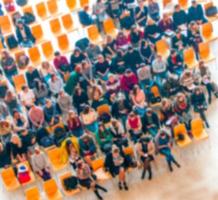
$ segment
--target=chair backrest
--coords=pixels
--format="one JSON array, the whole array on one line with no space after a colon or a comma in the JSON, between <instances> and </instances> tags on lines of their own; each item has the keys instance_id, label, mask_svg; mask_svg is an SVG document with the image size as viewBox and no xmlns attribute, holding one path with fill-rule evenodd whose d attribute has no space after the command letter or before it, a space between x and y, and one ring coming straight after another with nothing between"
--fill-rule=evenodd
<instances>
[{"instance_id":1,"label":"chair backrest","mask_svg":"<svg viewBox=\"0 0 218 200\"><path fill-rule=\"evenodd\" d=\"M72 30L74 25L73 19L71 15L72 14L66 14L61 17L63 26L65 30L66 29L68 31Z\"/></svg>"},{"instance_id":2,"label":"chair backrest","mask_svg":"<svg viewBox=\"0 0 218 200\"><path fill-rule=\"evenodd\" d=\"M54 34L59 34L61 31L61 25L59 19L60 18L56 18L51 20L50 19L50 23L49 21L51 32Z\"/></svg>"},{"instance_id":3,"label":"chair backrest","mask_svg":"<svg viewBox=\"0 0 218 200\"><path fill-rule=\"evenodd\" d=\"M186 63L187 65L193 63L193 61L197 58L195 56L195 52L193 48L192 47L188 47L190 48L185 49L183 53L185 65Z\"/></svg>"},{"instance_id":4,"label":"chair backrest","mask_svg":"<svg viewBox=\"0 0 218 200\"><path fill-rule=\"evenodd\" d=\"M172 0L162 0L163 6L164 7L165 7L169 4L172 3Z\"/></svg>"},{"instance_id":5,"label":"chair backrest","mask_svg":"<svg viewBox=\"0 0 218 200\"><path fill-rule=\"evenodd\" d=\"M39 2L41 3L36 4L36 8L38 16L43 19L47 17L48 17L47 9L45 3L43 2Z\"/></svg>"},{"instance_id":6,"label":"chair backrest","mask_svg":"<svg viewBox=\"0 0 218 200\"><path fill-rule=\"evenodd\" d=\"M0 27L3 34L10 33L12 30L12 28L9 16L7 15L3 16L0 16Z\"/></svg>"},{"instance_id":7,"label":"chair backrest","mask_svg":"<svg viewBox=\"0 0 218 200\"><path fill-rule=\"evenodd\" d=\"M90 4L89 0L80 0L80 7L85 7L85 6Z\"/></svg>"},{"instance_id":8,"label":"chair backrest","mask_svg":"<svg viewBox=\"0 0 218 200\"><path fill-rule=\"evenodd\" d=\"M36 46L29 48L28 51L29 56L31 61L33 62L31 63L36 63L40 61L41 57L39 49L37 46Z\"/></svg>"},{"instance_id":9,"label":"chair backrest","mask_svg":"<svg viewBox=\"0 0 218 200\"><path fill-rule=\"evenodd\" d=\"M44 185L44 189L46 194L48 198L52 198L58 191L58 188L56 183L54 179L50 179L50 180L45 181L43 187Z\"/></svg>"},{"instance_id":10,"label":"chair backrest","mask_svg":"<svg viewBox=\"0 0 218 200\"><path fill-rule=\"evenodd\" d=\"M57 0L48 0L47 3L48 10L51 15L54 15L58 13L58 4Z\"/></svg>"},{"instance_id":11,"label":"chair backrest","mask_svg":"<svg viewBox=\"0 0 218 200\"><path fill-rule=\"evenodd\" d=\"M207 59L210 55L210 50L209 43L207 42L203 42L205 43L200 43L199 46L199 50L200 58L204 60L205 59Z\"/></svg>"},{"instance_id":12,"label":"chair backrest","mask_svg":"<svg viewBox=\"0 0 218 200\"><path fill-rule=\"evenodd\" d=\"M188 0L178 0L178 3L183 9L188 7Z\"/></svg>"},{"instance_id":13,"label":"chair backrest","mask_svg":"<svg viewBox=\"0 0 218 200\"><path fill-rule=\"evenodd\" d=\"M212 36L213 32L213 27L212 23L209 22L202 25L202 34L205 39L210 38Z\"/></svg>"},{"instance_id":14,"label":"chair backrest","mask_svg":"<svg viewBox=\"0 0 218 200\"><path fill-rule=\"evenodd\" d=\"M62 152L60 148L53 148L47 151L48 155L48 156L52 164L55 165L62 163L62 155L61 157L62 153Z\"/></svg>"},{"instance_id":15,"label":"chair backrest","mask_svg":"<svg viewBox=\"0 0 218 200\"><path fill-rule=\"evenodd\" d=\"M103 26L105 33L111 35L109 34L113 34L113 33L116 29L113 19L109 18L107 19L103 22Z\"/></svg>"},{"instance_id":16,"label":"chair backrest","mask_svg":"<svg viewBox=\"0 0 218 200\"><path fill-rule=\"evenodd\" d=\"M161 55L166 54L167 51L169 51L169 46L166 40L164 39L160 39L162 40L157 41L155 45L156 46L157 54Z\"/></svg>"},{"instance_id":17,"label":"chair backrest","mask_svg":"<svg viewBox=\"0 0 218 200\"><path fill-rule=\"evenodd\" d=\"M97 112L99 116L100 116L105 113L110 114L110 106L108 104L104 104L97 107Z\"/></svg>"},{"instance_id":18,"label":"chair backrest","mask_svg":"<svg viewBox=\"0 0 218 200\"><path fill-rule=\"evenodd\" d=\"M204 7L205 11L209 8L214 6L214 5L213 1L210 1L206 3L205 2Z\"/></svg>"},{"instance_id":19,"label":"chair backrest","mask_svg":"<svg viewBox=\"0 0 218 200\"><path fill-rule=\"evenodd\" d=\"M68 38L67 34L63 34L57 37L58 46L61 51L65 51L69 50L70 46L69 38Z\"/></svg>"},{"instance_id":20,"label":"chair backrest","mask_svg":"<svg viewBox=\"0 0 218 200\"><path fill-rule=\"evenodd\" d=\"M77 5L77 1L75 0L66 0L66 4L68 8L72 11L76 9Z\"/></svg>"},{"instance_id":21,"label":"chair backrest","mask_svg":"<svg viewBox=\"0 0 218 200\"><path fill-rule=\"evenodd\" d=\"M26 13L30 13L34 15L35 15L33 9L33 7L31 6L26 6L22 8L23 14Z\"/></svg>"},{"instance_id":22,"label":"chair backrest","mask_svg":"<svg viewBox=\"0 0 218 200\"><path fill-rule=\"evenodd\" d=\"M54 50L51 42L49 41L42 43L42 45L41 45L44 56L48 59L52 58L54 55Z\"/></svg>"},{"instance_id":23,"label":"chair backrest","mask_svg":"<svg viewBox=\"0 0 218 200\"><path fill-rule=\"evenodd\" d=\"M38 24L33 26L32 25L31 31L33 35L36 40L36 42L38 42L42 40L44 35L42 27L40 24Z\"/></svg>"},{"instance_id":24,"label":"chair backrest","mask_svg":"<svg viewBox=\"0 0 218 200\"><path fill-rule=\"evenodd\" d=\"M25 194L26 200L40 200L40 193L38 188L37 187L33 187L28 189L25 191Z\"/></svg>"},{"instance_id":25,"label":"chair backrest","mask_svg":"<svg viewBox=\"0 0 218 200\"><path fill-rule=\"evenodd\" d=\"M91 162L91 164L93 171L96 171L104 166L104 159L100 158L98 159L97 159Z\"/></svg>"},{"instance_id":26,"label":"chair backrest","mask_svg":"<svg viewBox=\"0 0 218 200\"><path fill-rule=\"evenodd\" d=\"M191 121L191 130L193 135L200 135L204 129L204 125L202 119L198 118L194 119Z\"/></svg>"},{"instance_id":27,"label":"chair backrest","mask_svg":"<svg viewBox=\"0 0 218 200\"><path fill-rule=\"evenodd\" d=\"M154 96L155 97L160 97L161 96L160 93L159 89L156 85L151 87L151 92Z\"/></svg>"},{"instance_id":28,"label":"chair backrest","mask_svg":"<svg viewBox=\"0 0 218 200\"><path fill-rule=\"evenodd\" d=\"M179 134L183 134L183 135L187 134L187 130L185 126L186 125L182 123L177 125L174 127L174 137L176 138Z\"/></svg>"},{"instance_id":29,"label":"chair backrest","mask_svg":"<svg viewBox=\"0 0 218 200\"><path fill-rule=\"evenodd\" d=\"M12 184L15 178L16 180L16 177L14 171L12 167L8 167L10 168L3 169L1 173L1 176L3 181L6 186L10 186L11 184L11 182Z\"/></svg>"},{"instance_id":30,"label":"chair backrest","mask_svg":"<svg viewBox=\"0 0 218 200\"><path fill-rule=\"evenodd\" d=\"M88 32L88 36L91 41L95 41L99 38L100 34L96 25L90 25L92 26L88 27L87 32Z\"/></svg>"},{"instance_id":31,"label":"chair backrest","mask_svg":"<svg viewBox=\"0 0 218 200\"><path fill-rule=\"evenodd\" d=\"M25 76L23 74L20 74L13 76L13 81L17 92L20 92L23 86L27 84L26 81Z\"/></svg>"},{"instance_id":32,"label":"chair backrest","mask_svg":"<svg viewBox=\"0 0 218 200\"><path fill-rule=\"evenodd\" d=\"M132 147L128 146L130 147L123 148L125 149L123 150L125 155L132 155L130 156L134 155L134 151Z\"/></svg>"}]
</instances>

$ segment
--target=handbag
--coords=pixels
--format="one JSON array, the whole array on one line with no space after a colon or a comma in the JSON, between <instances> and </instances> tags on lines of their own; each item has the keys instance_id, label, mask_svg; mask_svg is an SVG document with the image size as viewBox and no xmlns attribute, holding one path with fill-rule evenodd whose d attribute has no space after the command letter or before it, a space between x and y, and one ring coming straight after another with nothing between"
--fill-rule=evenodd
<instances>
[{"instance_id":1,"label":"handbag","mask_svg":"<svg viewBox=\"0 0 218 200\"><path fill-rule=\"evenodd\" d=\"M69 191L76 189L78 185L78 181L77 177L73 176L69 176L71 177L66 178L63 180L63 184L66 190Z\"/></svg>"},{"instance_id":2,"label":"handbag","mask_svg":"<svg viewBox=\"0 0 218 200\"><path fill-rule=\"evenodd\" d=\"M209 7L206 11L206 16L211 17L217 15L218 11L216 6L213 6Z\"/></svg>"}]
</instances>

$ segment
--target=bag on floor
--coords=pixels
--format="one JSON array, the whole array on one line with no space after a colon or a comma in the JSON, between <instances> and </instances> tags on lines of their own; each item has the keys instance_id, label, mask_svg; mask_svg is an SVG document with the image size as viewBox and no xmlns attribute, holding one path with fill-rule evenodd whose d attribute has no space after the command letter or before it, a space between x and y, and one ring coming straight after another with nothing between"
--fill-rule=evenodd
<instances>
[{"instance_id":1,"label":"bag on floor","mask_svg":"<svg viewBox=\"0 0 218 200\"><path fill-rule=\"evenodd\" d=\"M218 14L218 10L216 6L211 6L213 7L209 7L206 11L206 16L210 17L214 16Z\"/></svg>"},{"instance_id":2,"label":"bag on floor","mask_svg":"<svg viewBox=\"0 0 218 200\"><path fill-rule=\"evenodd\" d=\"M76 189L78 185L78 181L77 177L74 176L70 176L70 177L64 179L63 183L66 190L69 191Z\"/></svg>"}]
</instances>

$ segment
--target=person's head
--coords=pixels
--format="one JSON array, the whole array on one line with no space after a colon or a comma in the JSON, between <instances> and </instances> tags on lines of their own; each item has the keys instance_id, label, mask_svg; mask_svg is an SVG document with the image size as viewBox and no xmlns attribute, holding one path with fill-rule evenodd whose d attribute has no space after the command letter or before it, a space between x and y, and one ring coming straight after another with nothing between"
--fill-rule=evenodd
<instances>
[{"instance_id":1,"label":"person's head","mask_svg":"<svg viewBox=\"0 0 218 200\"><path fill-rule=\"evenodd\" d=\"M129 68L125 70L125 76L130 77L132 74L131 68L130 70Z\"/></svg>"},{"instance_id":2,"label":"person's head","mask_svg":"<svg viewBox=\"0 0 218 200\"><path fill-rule=\"evenodd\" d=\"M162 139L166 138L167 134L164 130L161 130L160 132L160 136Z\"/></svg>"},{"instance_id":3,"label":"person's head","mask_svg":"<svg viewBox=\"0 0 218 200\"><path fill-rule=\"evenodd\" d=\"M40 146L35 146L34 149L34 153L38 155L39 153L40 155L41 151L39 147Z\"/></svg>"},{"instance_id":4,"label":"person's head","mask_svg":"<svg viewBox=\"0 0 218 200\"><path fill-rule=\"evenodd\" d=\"M112 74L110 74L108 80L111 84L112 83L116 80L114 75Z\"/></svg>"},{"instance_id":5,"label":"person's head","mask_svg":"<svg viewBox=\"0 0 218 200\"><path fill-rule=\"evenodd\" d=\"M146 111L146 115L149 116L151 116L153 112L152 109L153 108L148 107Z\"/></svg>"},{"instance_id":6,"label":"person's head","mask_svg":"<svg viewBox=\"0 0 218 200\"><path fill-rule=\"evenodd\" d=\"M60 52L58 51L57 50L54 54L55 57L58 58L61 56Z\"/></svg>"},{"instance_id":7,"label":"person's head","mask_svg":"<svg viewBox=\"0 0 218 200\"><path fill-rule=\"evenodd\" d=\"M171 104L170 100L166 98L163 98L161 102L161 106L164 110L164 108L168 108Z\"/></svg>"},{"instance_id":8,"label":"person's head","mask_svg":"<svg viewBox=\"0 0 218 200\"><path fill-rule=\"evenodd\" d=\"M72 143L71 139L67 139L66 144L66 150L69 156L71 152L71 150L75 148L73 142Z\"/></svg>"},{"instance_id":9,"label":"person's head","mask_svg":"<svg viewBox=\"0 0 218 200\"><path fill-rule=\"evenodd\" d=\"M81 95L82 91L82 88L80 86L76 86L75 91L74 91L76 95Z\"/></svg>"},{"instance_id":10,"label":"person's head","mask_svg":"<svg viewBox=\"0 0 218 200\"><path fill-rule=\"evenodd\" d=\"M202 91L200 87L196 87L194 90L194 92L197 96L198 95L202 93Z\"/></svg>"},{"instance_id":11,"label":"person's head","mask_svg":"<svg viewBox=\"0 0 218 200\"><path fill-rule=\"evenodd\" d=\"M22 85L22 91L25 93L27 93L29 90L28 86L24 85L23 87Z\"/></svg>"},{"instance_id":12,"label":"person's head","mask_svg":"<svg viewBox=\"0 0 218 200\"><path fill-rule=\"evenodd\" d=\"M11 92L13 91L8 90L6 94L7 99L13 99L14 97L13 93Z\"/></svg>"},{"instance_id":13,"label":"person's head","mask_svg":"<svg viewBox=\"0 0 218 200\"><path fill-rule=\"evenodd\" d=\"M22 29L24 27L24 23L22 19L17 20L17 23L16 24L18 28Z\"/></svg>"},{"instance_id":14,"label":"person's head","mask_svg":"<svg viewBox=\"0 0 218 200\"><path fill-rule=\"evenodd\" d=\"M68 114L69 119L70 118L73 118L77 116L75 112L76 111L70 110Z\"/></svg>"},{"instance_id":15,"label":"person's head","mask_svg":"<svg viewBox=\"0 0 218 200\"><path fill-rule=\"evenodd\" d=\"M184 103L186 100L186 96L182 93L178 93L176 97L177 102L180 103Z\"/></svg>"},{"instance_id":16,"label":"person's head","mask_svg":"<svg viewBox=\"0 0 218 200\"><path fill-rule=\"evenodd\" d=\"M169 15L166 13L164 13L163 16L163 20L166 21L169 19Z\"/></svg>"},{"instance_id":17,"label":"person's head","mask_svg":"<svg viewBox=\"0 0 218 200\"><path fill-rule=\"evenodd\" d=\"M119 157L120 152L119 148L115 145L112 145L112 152L113 156L117 157L118 155Z\"/></svg>"},{"instance_id":18,"label":"person's head","mask_svg":"<svg viewBox=\"0 0 218 200\"><path fill-rule=\"evenodd\" d=\"M162 61L162 56L159 54L157 54L157 60Z\"/></svg>"},{"instance_id":19,"label":"person's head","mask_svg":"<svg viewBox=\"0 0 218 200\"><path fill-rule=\"evenodd\" d=\"M108 35L106 37L106 41L107 43L111 43L113 40L112 36Z\"/></svg>"},{"instance_id":20,"label":"person's head","mask_svg":"<svg viewBox=\"0 0 218 200\"><path fill-rule=\"evenodd\" d=\"M150 18L148 18L147 23L149 25L154 25L155 24L154 20L153 20Z\"/></svg>"},{"instance_id":21,"label":"person's head","mask_svg":"<svg viewBox=\"0 0 218 200\"><path fill-rule=\"evenodd\" d=\"M105 128L104 129L104 125L101 121L99 124L99 131L102 131L103 132Z\"/></svg>"},{"instance_id":22,"label":"person's head","mask_svg":"<svg viewBox=\"0 0 218 200\"><path fill-rule=\"evenodd\" d=\"M97 59L99 63L103 63L104 61L104 56L102 55L98 55Z\"/></svg>"},{"instance_id":23,"label":"person's head","mask_svg":"<svg viewBox=\"0 0 218 200\"><path fill-rule=\"evenodd\" d=\"M4 149L4 147L1 141L0 144L0 151L1 153Z\"/></svg>"},{"instance_id":24,"label":"person's head","mask_svg":"<svg viewBox=\"0 0 218 200\"><path fill-rule=\"evenodd\" d=\"M179 4L175 5L174 10L175 8L175 12L179 12L181 9Z\"/></svg>"},{"instance_id":25,"label":"person's head","mask_svg":"<svg viewBox=\"0 0 218 200\"><path fill-rule=\"evenodd\" d=\"M42 64L42 68L46 70L50 68L50 63L47 61L43 61Z\"/></svg>"},{"instance_id":26,"label":"person's head","mask_svg":"<svg viewBox=\"0 0 218 200\"><path fill-rule=\"evenodd\" d=\"M139 85L134 85L133 88L133 94L136 95L140 90L140 89Z\"/></svg>"},{"instance_id":27,"label":"person's head","mask_svg":"<svg viewBox=\"0 0 218 200\"><path fill-rule=\"evenodd\" d=\"M181 36L182 30L179 28L177 28L176 32L176 36L179 37Z\"/></svg>"},{"instance_id":28,"label":"person's head","mask_svg":"<svg viewBox=\"0 0 218 200\"><path fill-rule=\"evenodd\" d=\"M9 53L6 51L2 51L1 54L1 59L7 59L9 57Z\"/></svg>"},{"instance_id":29,"label":"person's head","mask_svg":"<svg viewBox=\"0 0 218 200\"><path fill-rule=\"evenodd\" d=\"M28 68L28 72L32 73L33 72L35 68L33 66L29 66Z\"/></svg>"},{"instance_id":30,"label":"person's head","mask_svg":"<svg viewBox=\"0 0 218 200\"><path fill-rule=\"evenodd\" d=\"M80 49L76 48L73 53L75 57L79 57L81 52Z\"/></svg>"},{"instance_id":31,"label":"person's head","mask_svg":"<svg viewBox=\"0 0 218 200\"><path fill-rule=\"evenodd\" d=\"M86 144L90 141L90 137L86 132L82 138L82 141Z\"/></svg>"},{"instance_id":32,"label":"person's head","mask_svg":"<svg viewBox=\"0 0 218 200\"><path fill-rule=\"evenodd\" d=\"M196 0L192 0L191 5L194 7L198 6L197 5L197 1Z\"/></svg>"},{"instance_id":33,"label":"person's head","mask_svg":"<svg viewBox=\"0 0 218 200\"><path fill-rule=\"evenodd\" d=\"M64 97L65 95L65 93L62 89L59 93L59 97Z\"/></svg>"},{"instance_id":34,"label":"person's head","mask_svg":"<svg viewBox=\"0 0 218 200\"><path fill-rule=\"evenodd\" d=\"M51 81L54 82L58 79L57 78L56 74L52 73L54 74L51 74Z\"/></svg>"},{"instance_id":35,"label":"person's head","mask_svg":"<svg viewBox=\"0 0 218 200\"><path fill-rule=\"evenodd\" d=\"M177 51L173 49L172 51L171 49L171 53L170 53L172 57L178 56L177 55Z\"/></svg>"},{"instance_id":36,"label":"person's head","mask_svg":"<svg viewBox=\"0 0 218 200\"><path fill-rule=\"evenodd\" d=\"M85 164L83 160L82 159L78 159L80 160L77 160L76 165L77 163L77 168L79 169L83 169L84 164Z\"/></svg>"},{"instance_id":37,"label":"person's head","mask_svg":"<svg viewBox=\"0 0 218 200\"><path fill-rule=\"evenodd\" d=\"M22 146L21 140L19 136L16 134L12 134L11 139L11 143L17 145L18 146Z\"/></svg>"},{"instance_id":38,"label":"person's head","mask_svg":"<svg viewBox=\"0 0 218 200\"><path fill-rule=\"evenodd\" d=\"M81 64L78 64L76 65L74 70L78 73L81 73L82 69Z\"/></svg>"},{"instance_id":39,"label":"person's head","mask_svg":"<svg viewBox=\"0 0 218 200\"><path fill-rule=\"evenodd\" d=\"M129 117L132 118L136 117L136 113L133 111L129 113Z\"/></svg>"},{"instance_id":40,"label":"person's head","mask_svg":"<svg viewBox=\"0 0 218 200\"><path fill-rule=\"evenodd\" d=\"M87 5L84 6L84 11L87 12L89 11L89 6Z\"/></svg>"},{"instance_id":41,"label":"person's head","mask_svg":"<svg viewBox=\"0 0 218 200\"><path fill-rule=\"evenodd\" d=\"M140 8L143 8L144 6L144 1L143 0L139 0L138 3Z\"/></svg>"},{"instance_id":42,"label":"person's head","mask_svg":"<svg viewBox=\"0 0 218 200\"><path fill-rule=\"evenodd\" d=\"M199 68L204 68L205 67L205 63L202 59L199 63Z\"/></svg>"},{"instance_id":43,"label":"person's head","mask_svg":"<svg viewBox=\"0 0 218 200\"><path fill-rule=\"evenodd\" d=\"M88 114L89 113L91 109L90 110L90 106L86 105L87 106L84 106L83 112L84 114Z\"/></svg>"},{"instance_id":44,"label":"person's head","mask_svg":"<svg viewBox=\"0 0 218 200\"><path fill-rule=\"evenodd\" d=\"M52 101L50 99L46 99L45 102L45 106L49 108L50 107L52 106Z\"/></svg>"},{"instance_id":45,"label":"person's head","mask_svg":"<svg viewBox=\"0 0 218 200\"><path fill-rule=\"evenodd\" d=\"M93 100L99 100L101 98L102 94L102 93L98 87L95 87L93 91Z\"/></svg>"},{"instance_id":46,"label":"person's head","mask_svg":"<svg viewBox=\"0 0 218 200\"><path fill-rule=\"evenodd\" d=\"M128 47L128 52L131 53L134 51L134 48L131 46Z\"/></svg>"}]
</instances>

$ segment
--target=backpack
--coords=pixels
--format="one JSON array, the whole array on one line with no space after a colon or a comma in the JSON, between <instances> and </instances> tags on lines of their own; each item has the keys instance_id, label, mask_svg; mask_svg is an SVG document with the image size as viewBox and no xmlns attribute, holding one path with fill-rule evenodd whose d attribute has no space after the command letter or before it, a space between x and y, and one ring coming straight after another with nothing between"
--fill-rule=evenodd
<instances>
[{"instance_id":1,"label":"backpack","mask_svg":"<svg viewBox=\"0 0 218 200\"><path fill-rule=\"evenodd\" d=\"M18 43L14 35L12 35L8 36L8 38L6 40L7 46L10 48L8 49L13 49L17 47L18 47Z\"/></svg>"},{"instance_id":2,"label":"backpack","mask_svg":"<svg viewBox=\"0 0 218 200\"><path fill-rule=\"evenodd\" d=\"M209 7L206 11L206 16L210 17L215 16L218 12L218 11L216 6L211 6L213 7Z\"/></svg>"},{"instance_id":3,"label":"backpack","mask_svg":"<svg viewBox=\"0 0 218 200\"><path fill-rule=\"evenodd\" d=\"M25 24L29 24L28 25L34 22L36 21L34 20L36 20L34 15L32 13L26 12L22 18Z\"/></svg>"},{"instance_id":4,"label":"backpack","mask_svg":"<svg viewBox=\"0 0 218 200\"><path fill-rule=\"evenodd\" d=\"M81 51L85 51L89 45L89 41L88 38L83 38L79 40L75 43L75 46L79 48Z\"/></svg>"},{"instance_id":5,"label":"backpack","mask_svg":"<svg viewBox=\"0 0 218 200\"><path fill-rule=\"evenodd\" d=\"M16 4L19 6L23 6L27 4L28 2L28 0L16 0Z\"/></svg>"},{"instance_id":6,"label":"backpack","mask_svg":"<svg viewBox=\"0 0 218 200\"><path fill-rule=\"evenodd\" d=\"M77 177L73 176L70 176L70 177L64 179L63 182L64 186L67 191L70 191L76 189L78 185L78 181Z\"/></svg>"}]
</instances>

